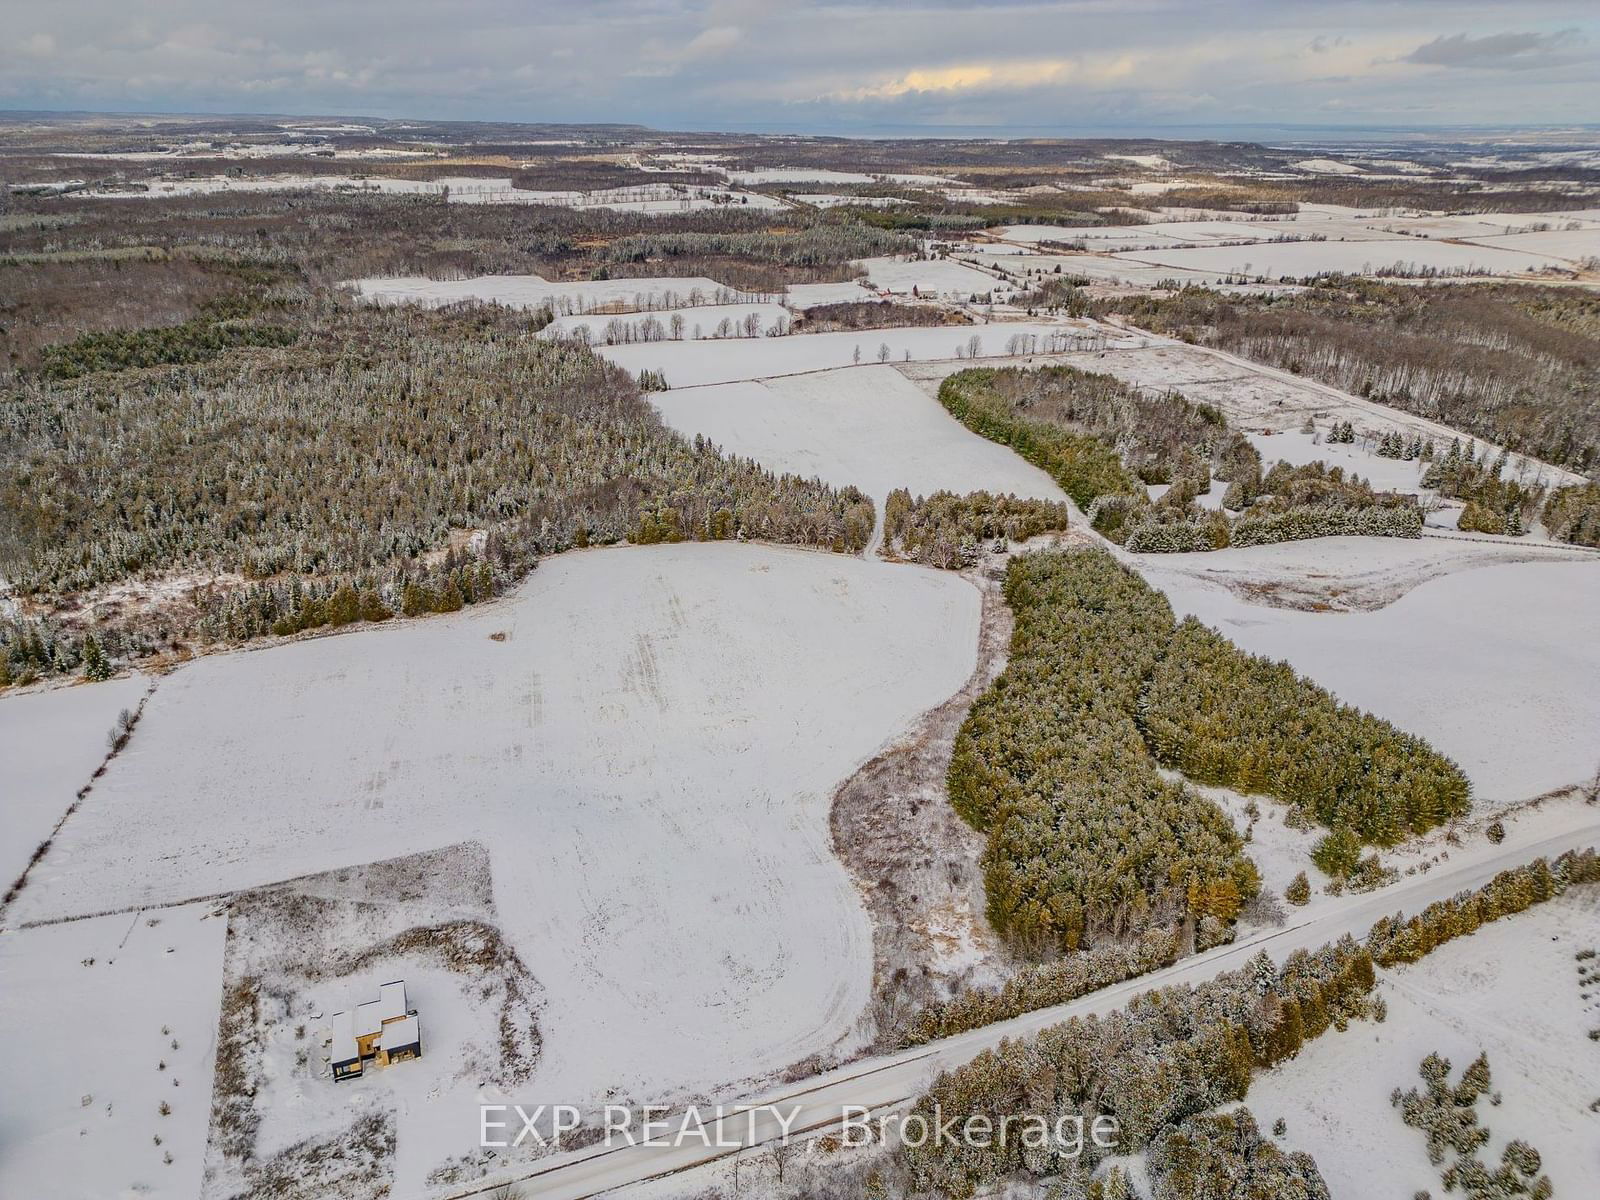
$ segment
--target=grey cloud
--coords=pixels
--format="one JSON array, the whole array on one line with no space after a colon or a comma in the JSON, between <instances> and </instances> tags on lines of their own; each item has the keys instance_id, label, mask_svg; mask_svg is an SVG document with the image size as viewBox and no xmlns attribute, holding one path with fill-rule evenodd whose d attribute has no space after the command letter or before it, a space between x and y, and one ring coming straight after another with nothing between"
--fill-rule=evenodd
<instances>
[{"instance_id":1,"label":"grey cloud","mask_svg":"<svg viewBox=\"0 0 1600 1200\"><path fill-rule=\"evenodd\" d=\"M1402 59L1407 62L1447 67L1524 69L1548 65L1561 53L1581 45L1585 39L1577 28L1569 28L1550 33L1514 32L1472 37L1464 33L1438 37L1418 47Z\"/></svg>"}]
</instances>

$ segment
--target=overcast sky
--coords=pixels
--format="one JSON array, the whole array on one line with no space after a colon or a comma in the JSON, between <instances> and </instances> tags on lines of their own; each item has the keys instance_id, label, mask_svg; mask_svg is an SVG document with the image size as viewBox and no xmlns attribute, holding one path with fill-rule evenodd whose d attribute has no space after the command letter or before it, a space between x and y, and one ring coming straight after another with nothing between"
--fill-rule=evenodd
<instances>
[{"instance_id":1,"label":"overcast sky","mask_svg":"<svg viewBox=\"0 0 1600 1200\"><path fill-rule=\"evenodd\" d=\"M825 5L793 0L392 0L0 0L0 108L272 113L540 121L624 121L678 129L761 128L846 132L904 126L1094 129L1210 125L1500 125L1600 123L1600 3L1508 0L1493 4L1414 0L1099 0L987 3L982 0L865 0Z\"/></svg>"}]
</instances>

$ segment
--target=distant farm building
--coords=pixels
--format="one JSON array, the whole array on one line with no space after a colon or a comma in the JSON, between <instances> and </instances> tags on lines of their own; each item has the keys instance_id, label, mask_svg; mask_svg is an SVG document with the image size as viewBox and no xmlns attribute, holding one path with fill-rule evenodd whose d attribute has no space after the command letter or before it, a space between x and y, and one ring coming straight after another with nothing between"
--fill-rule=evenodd
<instances>
[{"instance_id":1,"label":"distant farm building","mask_svg":"<svg viewBox=\"0 0 1600 1200\"><path fill-rule=\"evenodd\" d=\"M404 980L381 984L379 999L358 1005L354 1010L335 1012L332 1018L332 1068L335 1081L361 1076L368 1060L374 1060L381 1066L421 1056L420 1031L417 1014L407 1006Z\"/></svg>"}]
</instances>

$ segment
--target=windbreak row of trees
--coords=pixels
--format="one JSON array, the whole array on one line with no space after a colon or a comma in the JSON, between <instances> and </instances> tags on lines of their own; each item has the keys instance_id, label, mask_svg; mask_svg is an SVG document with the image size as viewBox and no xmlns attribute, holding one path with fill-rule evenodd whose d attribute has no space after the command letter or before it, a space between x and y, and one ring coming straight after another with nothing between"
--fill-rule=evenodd
<instances>
[{"instance_id":1,"label":"windbreak row of trees","mask_svg":"<svg viewBox=\"0 0 1600 1200\"><path fill-rule=\"evenodd\" d=\"M1469 784L1456 766L1419 739L1347 705L1285 665L1249 655L1191 619L1178 625L1165 597L1101 549L1028 553L1011 560L1003 591L1017 619L1007 669L974 705L956 740L947 779L951 803L968 822L988 835L984 866L990 919L1005 938L1026 949L1072 949L1110 937L1192 920L1202 945L1217 941L1259 884L1226 815L1190 787L1164 779L1157 767L1176 768L1192 778L1277 798L1350 840L1388 845L1459 815L1468 808Z\"/></svg>"},{"instance_id":2,"label":"windbreak row of trees","mask_svg":"<svg viewBox=\"0 0 1600 1200\"><path fill-rule=\"evenodd\" d=\"M1332 535L1420 537L1423 517L1413 498L1373 491L1364 481L1318 462L1295 467L1281 462L1263 474L1260 455L1244 436L1229 430L1220 412L1207 405L1193 405L1176 393L1147 391L1103 374L1053 366L1036 369L976 368L949 376L938 391L941 404L972 431L1009 447L1048 473L1088 514L1095 530L1138 552L1190 552ZM1212 488L1212 476L1229 484L1222 511L1195 503ZM1169 484L1158 500L1150 501L1147 484Z\"/></svg>"},{"instance_id":3,"label":"windbreak row of trees","mask_svg":"<svg viewBox=\"0 0 1600 1200\"><path fill-rule=\"evenodd\" d=\"M357 595L356 613L455 608L521 577L538 556L588 544L748 538L858 551L872 535L873 505L862 493L771 472L667 429L628 375L579 346L531 337L524 316L491 308L434 311L312 302L273 317L294 321L296 343L288 350L241 350L188 366L95 373L63 382L33 376L0 397L0 436L11 450L0 463L0 573L21 596L49 605L106 584L186 575L248 586L201 587L183 630L236 637L274 631L285 619L304 629L350 613L349 605L327 603L342 588ZM22 650L20 629L6 635L10 657ZM108 650L137 650L107 630ZM54 663L73 661L68 644L49 656ZM28 647L61 641L35 631Z\"/></svg>"},{"instance_id":4,"label":"windbreak row of trees","mask_svg":"<svg viewBox=\"0 0 1600 1200\"><path fill-rule=\"evenodd\" d=\"M986 1118L996 1130L1006 1121L1011 1135L983 1146L961 1137L901 1147L913 1189L962 1198L1013 1177L1061 1177L1065 1195L1091 1196L1090 1173L1108 1156L1133 1155L1164 1142L1156 1164L1158 1175L1181 1169L1182 1146L1164 1140L1184 1122L1246 1095L1254 1073L1295 1056L1304 1043L1370 1012L1375 981L1372 960L1349 938L1313 952L1297 951L1278 969L1263 952L1242 968L1195 987L1177 986L1145 993L1121 1011L1070 1020L984 1053L957 1070L941 1075L913 1108L913 1115L952 1122L958 1131L970 1117ZM1087 1136L1082 1147L1019 1136L1029 1126L1050 1129L1081 1119L1088 1129L1097 1117L1116 1119L1115 1147L1106 1150Z\"/></svg>"}]
</instances>

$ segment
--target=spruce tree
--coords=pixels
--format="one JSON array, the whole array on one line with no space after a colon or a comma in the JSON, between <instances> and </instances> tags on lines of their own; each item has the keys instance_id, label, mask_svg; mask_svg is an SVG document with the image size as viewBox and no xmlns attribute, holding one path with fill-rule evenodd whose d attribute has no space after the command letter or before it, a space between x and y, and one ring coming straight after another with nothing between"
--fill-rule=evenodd
<instances>
[{"instance_id":1,"label":"spruce tree","mask_svg":"<svg viewBox=\"0 0 1600 1200\"><path fill-rule=\"evenodd\" d=\"M83 674L86 679L93 681L102 681L110 678L112 674L112 667L96 639L91 634L86 637L83 649Z\"/></svg>"}]
</instances>

